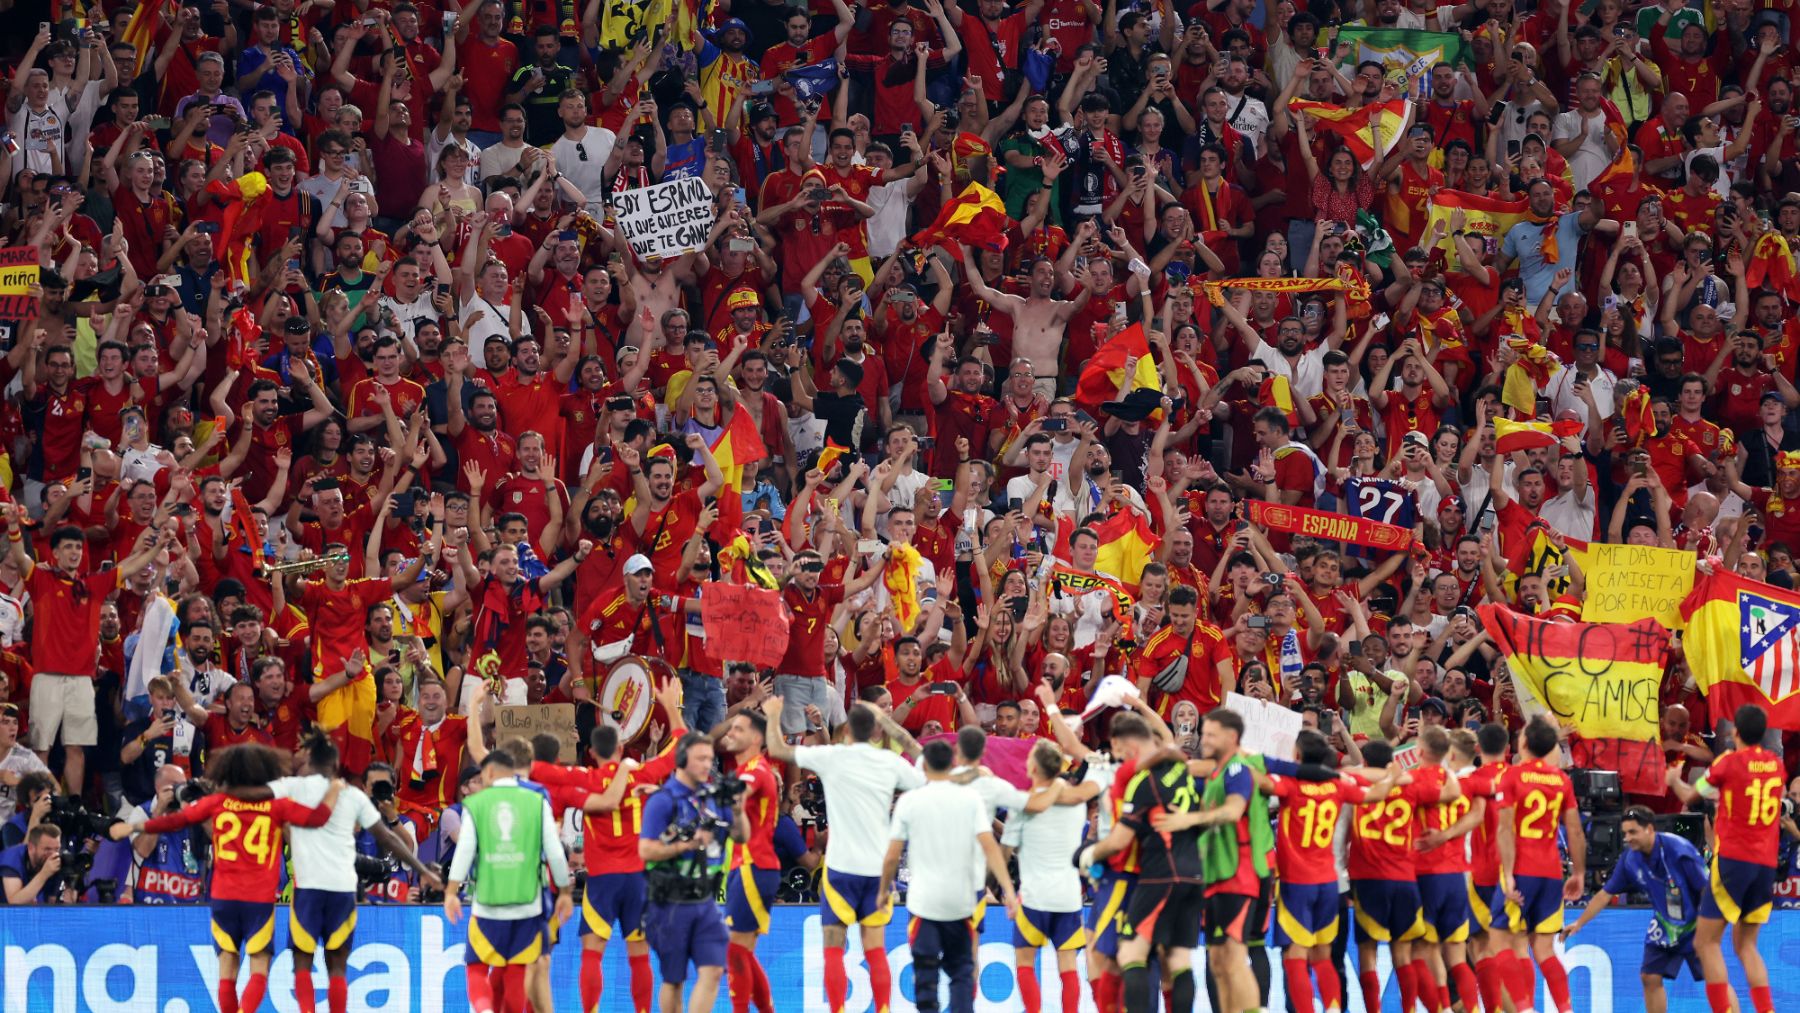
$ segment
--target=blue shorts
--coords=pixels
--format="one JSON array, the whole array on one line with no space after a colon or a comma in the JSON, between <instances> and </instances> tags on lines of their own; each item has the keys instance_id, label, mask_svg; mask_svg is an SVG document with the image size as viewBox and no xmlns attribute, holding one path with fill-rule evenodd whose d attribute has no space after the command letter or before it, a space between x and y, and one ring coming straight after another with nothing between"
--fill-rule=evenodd
<instances>
[{"instance_id":1,"label":"blue shorts","mask_svg":"<svg viewBox=\"0 0 1800 1013\"><path fill-rule=\"evenodd\" d=\"M780 869L756 869L747 862L727 875L726 884L725 917L730 931L768 934L770 926L769 907L780 885Z\"/></svg>"},{"instance_id":2,"label":"blue shorts","mask_svg":"<svg viewBox=\"0 0 1800 1013\"><path fill-rule=\"evenodd\" d=\"M1772 906L1775 868L1771 866L1715 856L1712 862L1710 891L1702 900L1700 917L1725 920L1733 924L1763 924L1768 922Z\"/></svg>"},{"instance_id":3,"label":"blue shorts","mask_svg":"<svg viewBox=\"0 0 1800 1013\"><path fill-rule=\"evenodd\" d=\"M293 949L307 954L338 950L348 943L356 925L358 894L351 892L341 892L296 888L290 908L290 941Z\"/></svg>"},{"instance_id":4,"label":"blue shorts","mask_svg":"<svg viewBox=\"0 0 1800 1013\"><path fill-rule=\"evenodd\" d=\"M1040 948L1048 945L1059 951L1080 949L1085 945L1087 938L1080 911L1062 912L1045 912L1021 905L1014 921L1012 945L1016 948Z\"/></svg>"},{"instance_id":5,"label":"blue shorts","mask_svg":"<svg viewBox=\"0 0 1800 1013\"><path fill-rule=\"evenodd\" d=\"M646 937L658 960L661 980L666 983L684 983L689 964L698 967L724 967L727 962L729 935L716 903L707 902L651 905L646 912L645 925Z\"/></svg>"},{"instance_id":6,"label":"blue shorts","mask_svg":"<svg viewBox=\"0 0 1800 1013\"><path fill-rule=\"evenodd\" d=\"M218 950L247 956L264 952L270 948L274 933L274 904L238 900L216 899L211 902L211 925L214 941Z\"/></svg>"},{"instance_id":7,"label":"blue shorts","mask_svg":"<svg viewBox=\"0 0 1800 1013\"><path fill-rule=\"evenodd\" d=\"M821 881L821 924L826 927L857 925L884 926L891 920L893 900L891 893L887 905L878 904L880 883L879 877L848 874L825 869Z\"/></svg>"},{"instance_id":8,"label":"blue shorts","mask_svg":"<svg viewBox=\"0 0 1800 1013\"><path fill-rule=\"evenodd\" d=\"M1280 882L1278 886L1275 925L1276 947L1329 945L1335 941L1340 929L1338 883L1302 884Z\"/></svg>"},{"instance_id":9,"label":"blue shorts","mask_svg":"<svg viewBox=\"0 0 1800 1013\"><path fill-rule=\"evenodd\" d=\"M627 942L634 942L643 939L643 924L646 901L646 884L642 873L607 873L588 876L584 887L580 935L594 934L605 940L611 939L615 923L625 930Z\"/></svg>"},{"instance_id":10,"label":"blue shorts","mask_svg":"<svg viewBox=\"0 0 1800 1013\"><path fill-rule=\"evenodd\" d=\"M1515 903L1507 898L1503 890L1497 889L1492 907L1491 927L1515 933L1546 934L1560 932L1564 924L1563 881L1552 877L1515 875L1515 885L1523 902Z\"/></svg>"},{"instance_id":11,"label":"blue shorts","mask_svg":"<svg viewBox=\"0 0 1800 1013\"><path fill-rule=\"evenodd\" d=\"M1477 883L1470 877L1467 888L1471 919L1471 929L1474 934L1484 934L1492 923L1492 904L1497 892L1497 885L1493 883Z\"/></svg>"},{"instance_id":12,"label":"blue shorts","mask_svg":"<svg viewBox=\"0 0 1800 1013\"><path fill-rule=\"evenodd\" d=\"M1097 953L1109 957L1116 957L1121 934L1125 926L1126 913L1130 892L1137 880L1134 873L1116 871L1109 869L1098 882L1087 917L1086 928L1089 944Z\"/></svg>"},{"instance_id":13,"label":"blue shorts","mask_svg":"<svg viewBox=\"0 0 1800 1013\"><path fill-rule=\"evenodd\" d=\"M548 916L541 914L521 919L494 919L472 916L469 922L468 944L465 950L465 963L491 966L530 965L545 953Z\"/></svg>"},{"instance_id":14,"label":"blue shorts","mask_svg":"<svg viewBox=\"0 0 1800 1013\"><path fill-rule=\"evenodd\" d=\"M1689 970L1690 980L1698 982L1703 980L1703 973L1692 943L1692 933L1686 937L1684 946L1673 949L1646 943L1643 950L1640 974L1644 976L1656 975L1671 980L1677 979L1683 966Z\"/></svg>"},{"instance_id":15,"label":"blue shorts","mask_svg":"<svg viewBox=\"0 0 1800 1013\"><path fill-rule=\"evenodd\" d=\"M1462 873L1430 873L1416 876L1425 924L1425 940L1432 943L1459 943L1468 940L1470 928L1470 910L1466 875Z\"/></svg>"},{"instance_id":16,"label":"blue shorts","mask_svg":"<svg viewBox=\"0 0 1800 1013\"><path fill-rule=\"evenodd\" d=\"M1419 891L1415 881L1356 879L1351 882L1358 941L1386 942L1405 941L1424 937L1425 929Z\"/></svg>"}]
</instances>

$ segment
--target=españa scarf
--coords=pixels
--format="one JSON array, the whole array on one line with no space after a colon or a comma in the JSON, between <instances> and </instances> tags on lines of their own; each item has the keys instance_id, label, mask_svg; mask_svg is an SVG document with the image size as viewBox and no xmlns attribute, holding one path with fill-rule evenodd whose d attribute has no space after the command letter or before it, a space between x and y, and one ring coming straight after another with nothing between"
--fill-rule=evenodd
<instances>
[{"instance_id":1,"label":"espa\u00f1a scarf","mask_svg":"<svg viewBox=\"0 0 1800 1013\"><path fill-rule=\"evenodd\" d=\"M1559 263L1560 253L1558 247L1558 229L1561 216L1553 211L1550 215L1541 216L1528 212L1524 220L1542 227L1541 254L1544 265L1554 265Z\"/></svg>"},{"instance_id":2,"label":"espa\u00f1a scarf","mask_svg":"<svg viewBox=\"0 0 1800 1013\"><path fill-rule=\"evenodd\" d=\"M921 611L917 583L917 578L922 560L920 553L909 544L893 543L890 547L882 578L884 585L888 591L903 632L912 633Z\"/></svg>"},{"instance_id":3,"label":"espa\u00f1a scarf","mask_svg":"<svg viewBox=\"0 0 1800 1013\"><path fill-rule=\"evenodd\" d=\"M1631 446L1635 448L1639 446L1654 433L1654 421L1650 395L1646 389L1639 387L1626 396L1620 408L1621 421Z\"/></svg>"},{"instance_id":4,"label":"espa\u00f1a scarf","mask_svg":"<svg viewBox=\"0 0 1800 1013\"><path fill-rule=\"evenodd\" d=\"M1351 285L1341 278L1241 278L1225 281L1207 281L1200 284L1207 299L1215 306L1223 306L1225 301L1224 290L1229 289L1254 292L1300 293L1322 291L1344 291L1350 289ZM1367 286L1365 282L1363 296L1367 297Z\"/></svg>"}]
</instances>

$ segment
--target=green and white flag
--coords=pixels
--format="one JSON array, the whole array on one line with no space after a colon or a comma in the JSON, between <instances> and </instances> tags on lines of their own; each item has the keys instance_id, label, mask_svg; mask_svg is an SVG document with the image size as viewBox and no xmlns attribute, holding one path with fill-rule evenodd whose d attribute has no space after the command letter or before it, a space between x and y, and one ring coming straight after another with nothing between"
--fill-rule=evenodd
<instances>
[{"instance_id":1,"label":"green and white flag","mask_svg":"<svg viewBox=\"0 0 1800 1013\"><path fill-rule=\"evenodd\" d=\"M1387 79L1396 83L1402 95L1411 98L1424 98L1430 95L1430 70L1440 63L1470 65L1470 59L1463 39L1459 33L1344 26L1339 29L1336 41L1340 45L1349 44L1345 65L1348 73L1365 61L1382 64Z\"/></svg>"}]
</instances>

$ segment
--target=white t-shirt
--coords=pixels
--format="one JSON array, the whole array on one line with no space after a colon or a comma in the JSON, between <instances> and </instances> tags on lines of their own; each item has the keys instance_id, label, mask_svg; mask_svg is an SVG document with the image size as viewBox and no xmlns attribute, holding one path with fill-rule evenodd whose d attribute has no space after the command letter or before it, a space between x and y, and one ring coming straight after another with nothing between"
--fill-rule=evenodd
<instances>
[{"instance_id":1,"label":"white t-shirt","mask_svg":"<svg viewBox=\"0 0 1800 1013\"><path fill-rule=\"evenodd\" d=\"M434 185L441 181L438 166L439 156L444 149L452 144L459 146L468 154L469 162L463 182L473 185L479 185L478 165L482 149L470 139L464 138L458 141L453 133L447 133L441 140L438 135L438 131L434 128L426 134L425 142L428 174L428 183Z\"/></svg>"},{"instance_id":2,"label":"white t-shirt","mask_svg":"<svg viewBox=\"0 0 1800 1013\"><path fill-rule=\"evenodd\" d=\"M1586 487L1584 480L1584 496L1579 504L1575 499L1573 492L1566 491L1545 501L1539 511L1540 517L1555 530L1568 538L1590 540L1594 538L1597 513L1597 499L1594 489Z\"/></svg>"},{"instance_id":3,"label":"white t-shirt","mask_svg":"<svg viewBox=\"0 0 1800 1013\"><path fill-rule=\"evenodd\" d=\"M1323 390L1323 360L1328 348L1323 344L1302 353L1291 368L1285 357L1274 346L1264 343L1253 356L1252 360L1266 366L1271 372L1288 378L1296 403L1303 399L1307 399Z\"/></svg>"},{"instance_id":4,"label":"white t-shirt","mask_svg":"<svg viewBox=\"0 0 1800 1013\"><path fill-rule=\"evenodd\" d=\"M827 870L851 875L879 877L887 850L889 814L895 792L923 786L923 775L898 754L865 742L843 745L796 747L795 765L819 775L832 824L825 859Z\"/></svg>"},{"instance_id":5,"label":"white t-shirt","mask_svg":"<svg viewBox=\"0 0 1800 1013\"><path fill-rule=\"evenodd\" d=\"M32 773L50 773L47 767L31 750L20 744L15 744L8 755L0 758L0 772L7 772L21 776ZM13 816L17 803L15 786L0 782L0 823L8 820Z\"/></svg>"},{"instance_id":6,"label":"white t-shirt","mask_svg":"<svg viewBox=\"0 0 1800 1013\"><path fill-rule=\"evenodd\" d=\"M189 692L200 707L210 709L214 702L222 699L238 680L226 670L214 667L203 669L195 669L189 677Z\"/></svg>"},{"instance_id":7,"label":"white t-shirt","mask_svg":"<svg viewBox=\"0 0 1800 1013\"><path fill-rule=\"evenodd\" d=\"M866 200L876 211L874 216L865 220L868 236L867 248L871 257L884 258L892 254L907 234L907 214L910 204L904 191L910 179L903 179L871 188Z\"/></svg>"},{"instance_id":8,"label":"white t-shirt","mask_svg":"<svg viewBox=\"0 0 1800 1013\"><path fill-rule=\"evenodd\" d=\"M295 881L298 888L341 893L356 893L358 885L354 862L356 831L374 826L382 817L367 795L357 788L347 786L341 789L326 825L316 828L294 826L290 828ZM300 804L316 807L324 800L331 783L321 775L280 778L270 785L277 798L289 798Z\"/></svg>"},{"instance_id":9,"label":"white t-shirt","mask_svg":"<svg viewBox=\"0 0 1800 1013\"><path fill-rule=\"evenodd\" d=\"M1010 841L1016 832L1021 905L1036 911L1053 912L1074 912L1082 909L1081 873L1070 861L1082 841L1086 820L1086 807L1078 805L1053 805L1039 813L1015 812L1008 822L1007 836Z\"/></svg>"},{"instance_id":10,"label":"white t-shirt","mask_svg":"<svg viewBox=\"0 0 1800 1013\"><path fill-rule=\"evenodd\" d=\"M1729 199L1731 195L1730 187L1733 180L1731 174L1727 169L1724 153L1726 145L1720 144L1713 147L1691 151L1683 155L1684 170L1688 169L1696 156L1703 154L1711 156L1719 167L1719 175L1712 187L1713 191L1725 199Z\"/></svg>"},{"instance_id":11,"label":"white t-shirt","mask_svg":"<svg viewBox=\"0 0 1800 1013\"><path fill-rule=\"evenodd\" d=\"M437 321L439 315L432 303L436 282L434 277L428 276L424 287L416 298L410 302L403 303L391 296L383 295L380 299L379 305L390 310L405 336L411 338L416 336L419 323L425 320Z\"/></svg>"},{"instance_id":12,"label":"white t-shirt","mask_svg":"<svg viewBox=\"0 0 1800 1013\"><path fill-rule=\"evenodd\" d=\"M980 875L973 858L978 852L977 836L990 831L986 807L974 789L945 780L933 781L903 795L895 806L889 840L907 842L910 877L906 903L910 914L937 922L967 919L973 915L978 894L970 886ZM836 812L833 808L833 833L828 848L837 841Z\"/></svg>"},{"instance_id":13,"label":"white t-shirt","mask_svg":"<svg viewBox=\"0 0 1800 1013\"><path fill-rule=\"evenodd\" d=\"M463 324L465 339L470 349L481 349L489 337L496 335L511 341L509 329L510 307L505 301L494 303L476 294L463 302L458 315L459 322ZM478 310L484 314L470 327L467 320Z\"/></svg>"},{"instance_id":14,"label":"white t-shirt","mask_svg":"<svg viewBox=\"0 0 1800 1013\"><path fill-rule=\"evenodd\" d=\"M556 160L557 169L582 192L590 206L599 205L605 202L608 189L604 167L617 143L617 136L612 130L588 125L580 139L572 140L565 134L554 143L551 150Z\"/></svg>"},{"instance_id":15,"label":"white t-shirt","mask_svg":"<svg viewBox=\"0 0 1800 1013\"><path fill-rule=\"evenodd\" d=\"M1585 117L1579 108L1558 114L1553 124L1553 140L1560 141L1581 137L1581 144L1567 160L1575 190L1585 189L1611 162L1604 143L1607 129L1605 115L1599 110Z\"/></svg>"}]
</instances>

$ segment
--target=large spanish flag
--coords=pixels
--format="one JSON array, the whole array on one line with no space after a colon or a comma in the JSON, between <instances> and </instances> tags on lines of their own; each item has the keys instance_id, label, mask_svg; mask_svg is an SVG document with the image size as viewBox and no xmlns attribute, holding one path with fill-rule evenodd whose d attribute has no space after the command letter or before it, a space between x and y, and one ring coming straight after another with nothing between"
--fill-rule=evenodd
<instances>
[{"instance_id":1,"label":"large spanish flag","mask_svg":"<svg viewBox=\"0 0 1800 1013\"><path fill-rule=\"evenodd\" d=\"M1751 289L1767 286L1792 302L1800 299L1800 275L1796 271L1794 257L1789 243L1780 231L1770 228L1762 233L1753 245L1745 279Z\"/></svg>"},{"instance_id":2,"label":"large spanish flag","mask_svg":"<svg viewBox=\"0 0 1800 1013\"><path fill-rule=\"evenodd\" d=\"M1096 571L1116 577L1130 593L1135 595L1144 569L1152 560L1161 540L1154 532L1143 515L1131 509L1121 509L1093 529L1101 542L1094 564Z\"/></svg>"},{"instance_id":3,"label":"large spanish flag","mask_svg":"<svg viewBox=\"0 0 1800 1013\"><path fill-rule=\"evenodd\" d=\"M1761 705L1768 711L1772 728L1800 731L1800 594L1723 571L1700 575L1681 610L1688 623L1683 646L1691 670L1715 715L1728 715L1744 703Z\"/></svg>"},{"instance_id":4,"label":"large spanish flag","mask_svg":"<svg viewBox=\"0 0 1800 1013\"><path fill-rule=\"evenodd\" d=\"M1549 422L1518 422L1503 418L1495 418L1494 423L1496 440L1495 452L1501 454L1553 446L1558 442Z\"/></svg>"},{"instance_id":5,"label":"large spanish flag","mask_svg":"<svg viewBox=\"0 0 1800 1013\"><path fill-rule=\"evenodd\" d=\"M1151 352L1143 326L1139 322L1113 335L1084 365L1080 374L1074 401L1091 415L1099 417L1103 403L1123 398L1132 391L1141 388L1161 389L1161 381L1156 362ZM1126 362L1134 359L1135 363L1132 374L1127 378L1125 371Z\"/></svg>"},{"instance_id":6,"label":"large spanish flag","mask_svg":"<svg viewBox=\"0 0 1800 1013\"><path fill-rule=\"evenodd\" d=\"M1003 250L1007 244L1006 231L1011 221L1001 200L991 189L972 181L957 197L944 204L932 224L912 237L912 241L921 248L939 244L953 250L952 241L975 247L992 250Z\"/></svg>"},{"instance_id":7,"label":"large spanish flag","mask_svg":"<svg viewBox=\"0 0 1800 1013\"><path fill-rule=\"evenodd\" d=\"M1290 429L1299 427L1301 418L1296 406L1290 381L1284 374L1272 373L1259 385L1258 400L1261 405L1275 407L1281 410L1286 418Z\"/></svg>"},{"instance_id":8,"label":"large spanish flag","mask_svg":"<svg viewBox=\"0 0 1800 1013\"><path fill-rule=\"evenodd\" d=\"M1293 98L1288 105L1293 113L1311 114L1318 131L1337 136L1365 170L1371 170L1379 160L1386 157L1405 135L1411 121L1412 103L1400 98L1384 103L1371 103L1354 110L1333 104Z\"/></svg>"},{"instance_id":9,"label":"large spanish flag","mask_svg":"<svg viewBox=\"0 0 1800 1013\"><path fill-rule=\"evenodd\" d=\"M1462 210L1464 218L1463 229L1484 239L1502 240L1509 230L1530 215L1526 198L1510 201L1448 189L1441 189L1430 197L1427 210L1426 226L1438 221L1444 222L1443 237L1439 244L1453 266L1457 264L1450 226L1453 211Z\"/></svg>"},{"instance_id":10,"label":"large spanish flag","mask_svg":"<svg viewBox=\"0 0 1800 1013\"><path fill-rule=\"evenodd\" d=\"M1505 658L1526 713L1547 715L1580 739L1571 742L1578 766L1587 766L1587 758L1604 757L1620 775L1624 790L1642 794L1661 794L1664 788L1659 726L1659 691L1672 637L1666 627L1651 618L1628 624L1549 621L1533 618L1502 605L1484 604L1477 609L1485 629Z\"/></svg>"}]
</instances>

